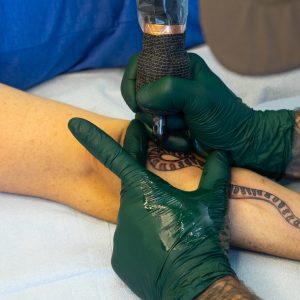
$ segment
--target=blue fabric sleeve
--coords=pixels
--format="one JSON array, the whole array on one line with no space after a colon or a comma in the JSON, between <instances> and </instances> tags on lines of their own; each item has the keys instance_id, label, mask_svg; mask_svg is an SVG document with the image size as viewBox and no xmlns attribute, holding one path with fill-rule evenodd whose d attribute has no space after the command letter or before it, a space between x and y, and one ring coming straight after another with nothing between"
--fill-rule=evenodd
<instances>
[{"instance_id":1,"label":"blue fabric sleeve","mask_svg":"<svg viewBox=\"0 0 300 300\"><path fill-rule=\"evenodd\" d=\"M31 0L1 0L0 8L0 81L17 88L26 89L62 73L77 71L92 68L122 67L126 65L129 57L140 50L142 34L137 19L136 5L135 0L54 0L49 1ZM198 0L189 0L189 14L187 30L187 48L203 42L198 16Z\"/></svg>"}]
</instances>

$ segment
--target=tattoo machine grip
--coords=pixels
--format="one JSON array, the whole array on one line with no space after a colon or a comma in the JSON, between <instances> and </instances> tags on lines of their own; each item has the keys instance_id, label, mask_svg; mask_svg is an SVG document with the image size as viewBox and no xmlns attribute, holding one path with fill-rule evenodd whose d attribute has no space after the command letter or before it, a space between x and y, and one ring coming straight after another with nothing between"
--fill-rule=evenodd
<instances>
[{"instance_id":1,"label":"tattoo machine grip","mask_svg":"<svg viewBox=\"0 0 300 300\"><path fill-rule=\"evenodd\" d=\"M137 65L137 76L136 87L138 91L142 86L165 76L175 76L190 79L191 77L191 64L187 53L185 49L185 33L171 34L153 35L144 32L143 41L143 49L138 58ZM164 138L166 127L166 120L164 116L177 113L174 111L170 111L168 112L158 112L157 114L153 114L153 133L159 143Z\"/></svg>"}]
</instances>

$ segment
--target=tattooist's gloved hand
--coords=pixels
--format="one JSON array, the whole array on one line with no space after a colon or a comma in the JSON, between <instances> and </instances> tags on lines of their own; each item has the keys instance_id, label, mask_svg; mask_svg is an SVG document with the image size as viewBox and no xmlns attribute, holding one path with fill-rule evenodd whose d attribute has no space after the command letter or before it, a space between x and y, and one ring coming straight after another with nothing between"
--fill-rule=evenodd
<instances>
[{"instance_id":1,"label":"tattooist's gloved hand","mask_svg":"<svg viewBox=\"0 0 300 300\"><path fill-rule=\"evenodd\" d=\"M215 149L228 151L235 165L248 168L270 177L279 178L286 168L291 156L292 136L295 119L295 113L289 110L271 111L255 111L246 105L211 71L202 58L195 54L189 54L192 66L192 80L173 77L166 77L144 86L136 93L135 81L136 75L136 57L132 58L127 68L123 78L121 90L124 98L130 108L137 113L137 118L144 122L151 131L152 120L150 112L162 113L176 110L182 113L182 118L172 116L167 118L167 127L174 136L174 130L183 130L186 125L191 135L205 150ZM178 147L180 148L182 144L178 138Z\"/></svg>"},{"instance_id":2,"label":"tattooist's gloved hand","mask_svg":"<svg viewBox=\"0 0 300 300\"><path fill-rule=\"evenodd\" d=\"M228 197L227 191L230 175L230 169L227 157L219 152L213 152L207 160L199 188L193 192L184 192L173 187L144 168L147 154L147 135L141 123L136 120L130 124L126 136L123 149L101 130L84 119L72 119L68 125L73 134L84 147L122 180L121 203L116 231L114 237L114 245L112 259L112 266L121 279L142 299L192 299L202 292L215 281L227 275L234 275L220 242L219 237L224 228L224 218L227 209Z\"/></svg>"}]
</instances>

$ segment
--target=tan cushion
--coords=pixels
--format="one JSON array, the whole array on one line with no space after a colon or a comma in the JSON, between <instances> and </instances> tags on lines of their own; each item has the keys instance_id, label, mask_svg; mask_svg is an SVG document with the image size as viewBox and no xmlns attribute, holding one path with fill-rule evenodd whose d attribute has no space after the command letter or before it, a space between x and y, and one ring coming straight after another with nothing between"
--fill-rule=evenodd
<instances>
[{"instance_id":1,"label":"tan cushion","mask_svg":"<svg viewBox=\"0 0 300 300\"><path fill-rule=\"evenodd\" d=\"M220 62L228 68L241 74L254 75L262 75L280 72L300 67L300 0L200 0L200 9L203 31L207 42L214 54Z\"/></svg>"}]
</instances>

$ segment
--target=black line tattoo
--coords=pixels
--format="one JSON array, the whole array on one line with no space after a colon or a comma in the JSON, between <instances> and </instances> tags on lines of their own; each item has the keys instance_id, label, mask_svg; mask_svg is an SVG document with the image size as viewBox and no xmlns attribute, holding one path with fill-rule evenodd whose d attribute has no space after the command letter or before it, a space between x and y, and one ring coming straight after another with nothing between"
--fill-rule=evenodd
<instances>
[{"instance_id":1,"label":"black line tattoo","mask_svg":"<svg viewBox=\"0 0 300 300\"><path fill-rule=\"evenodd\" d=\"M266 202L274 206L285 220L291 225L299 229L300 229L300 219L296 216L294 214L292 210L283 200L276 196L271 193L262 190L235 185L230 185L230 195L231 199L248 199L261 200Z\"/></svg>"},{"instance_id":2,"label":"black line tattoo","mask_svg":"<svg viewBox=\"0 0 300 300\"><path fill-rule=\"evenodd\" d=\"M183 153L170 151L163 149L159 148L154 144L149 147L148 156L149 161L153 168L160 171L172 171L194 166L202 169L205 163L205 161L198 158L194 154L190 153Z\"/></svg>"},{"instance_id":3,"label":"black line tattoo","mask_svg":"<svg viewBox=\"0 0 300 300\"><path fill-rule=\"evenodd\" d=\"M181 169L192 166L203 169L205 163L204 159L200 158L193 154L187 154L176 152L168 151L157 147L156 145L152 144L149 148L148 159L153 168L159 171L172 171ZM300 218L295 215L290 207L286 203L283 199L281 199L275 195L266 191L247 187L230 184L230 197L237 200L240 199L246 199L261 200L274 206L287 223L300 230ZM228 234L224 232L224 236ZM300 127L299 129L299 136L300 134ZM299 149L299 156L300 154L300 147ZM300 117L300 112L299 114L299 119ZM299 120L299 125L300 123L300 118Z\"/></svg>"}]
</instances>

